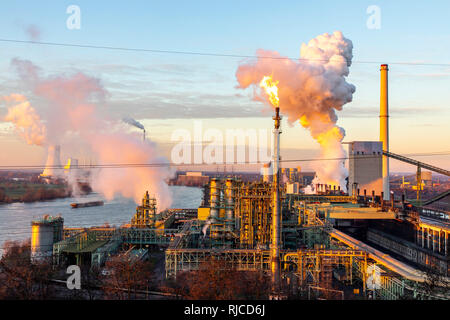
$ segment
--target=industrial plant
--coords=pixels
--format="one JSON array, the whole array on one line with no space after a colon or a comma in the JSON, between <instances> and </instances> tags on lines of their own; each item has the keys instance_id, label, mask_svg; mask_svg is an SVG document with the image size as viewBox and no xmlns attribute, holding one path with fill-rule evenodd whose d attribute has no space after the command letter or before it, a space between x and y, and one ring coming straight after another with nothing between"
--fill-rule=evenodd
<instances>
[{"instance_id":1,"label":"industrial plant","mask_svg":"<svg viewBox=\"0 0 450 320\"><path fill-rule=\"evenodd\" d=\"M32 222L31 248L33 261L50 257L55 266L71 265L103 267L110 257L119 254L135 255L144 260L145 252L164 250L164 278L176 281L179 273L198 270L201 265L211 260L218 261L224 270L260 271L270 276L270 299L283 299L308 293L310 298L327 299L348 298L397 300L402 299L449 299L450 255L450 226L448 209L437 209L431 205L436 202L450 202L448 190L430 199L422 198L423 181L431 179L422 170L450 177L449 171L391 152L389 147L388 66L384 63L381 67L380 118L380 139L376 141L348 141L348 182L346 187L315 182L314 176L302 175L301 168L282 168L283 162L280 158L281 118L277 100L274 104L273 129L274 152L271 163L263 165L263 175L256 179L247 181L231 173L213 176L191 173L184 174L178 181L188 181L203 186L203 203L196 209L168 209L160 212L150 185L129 223L118 227L66 228L62 217L46 217ZM390 188L389 159L395 159L414 166L417 170L415 199L409 199L403 194L396 198ZM437 290L431 293L423 289L423 284L428 281L430 273L438 275ZM59 148L54 147L48 159L58 165ZM311 192L303 192L309 185ZM77 165L71 159L68 165ZM44 175L57 174L45 171Z\"/></svg>"}]
</instances>

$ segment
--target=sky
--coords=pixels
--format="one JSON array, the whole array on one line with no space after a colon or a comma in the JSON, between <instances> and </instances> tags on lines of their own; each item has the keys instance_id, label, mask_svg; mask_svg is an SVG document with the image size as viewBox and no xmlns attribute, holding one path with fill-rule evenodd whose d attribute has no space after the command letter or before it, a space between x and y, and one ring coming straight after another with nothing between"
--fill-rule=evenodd
<instances>
[{"instance_id":1,"label":"sky","mask_svg":"<svg viewBox=\"0 0 450 320\"><path fill-rule=\"evenodd\" d=\"M346 130L344 141L379 140L379 65L389 63L390 151L401 154L429 153L450 151L450 89L450 26L447 21L450 5L448 1L415 2L405 1L178 1L44 1L11 1L2 3L0 13L0 39L6 39L131 48L253 56L258 49L274 50L287 57L298 58L301 44L321 34L338 30L353 42L353 61L347 81L357 86L352 100L339 111L337 124ZM236 71L243 58L126 51L4 42L0 41L0 97L15 93L25 94L33 101L33 97L11 67L11 60L17 58L34 62L46 75L71 74L80 71L98 79L108 92L107 107L116 115L133 117L146 126L149 138L157 142L161 153L169 157L174 144L172 137L174 131L181 128L193 132L194 122L200 120L205 128L214 128L224 132L229 128L272 129L271 114L263 104L252 100L252 91L237 88ZM11 124L0 122L0 165L21 165L44 164L46 156L45 148L27 145L14 131ZM319 145L299 123L290 125L284 120L281 144L283 159L307 159L318 155ZM66 23L70 15L66 11L71 4L80 7L80 29L68 29ZM368 29L367 21L371 15L366 9L375 4L381 11L380 29ZM445 168L450 168L450 155L415 157L422 161ZM391 171L415 171L413 167L391 160ZM62 149L63 162L68 156L87 157L78 151ZM6 114L6 106L0 103L0 119ZM429 65L409 65L403 63L424 63ZM308 169L309 163L300 164Z\"/></svg>"}]
</instances>

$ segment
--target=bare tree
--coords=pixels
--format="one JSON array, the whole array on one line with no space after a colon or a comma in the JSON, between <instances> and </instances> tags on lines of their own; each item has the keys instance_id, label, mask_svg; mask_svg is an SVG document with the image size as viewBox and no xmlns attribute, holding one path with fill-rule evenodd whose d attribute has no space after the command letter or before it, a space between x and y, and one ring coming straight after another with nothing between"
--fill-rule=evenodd
<instances>
[{"instance_id":1,"label":"bare tree","mask_svg":"<svg viewBox=\"0 0 450 320\"><path fill-rule=\"evenodd\" d=\"M121 256L116 256L106 262L104 269L108 271L102 275L102 287L106 298L124 300L137 299L139 295L138 290L147 290L152 285L153 279L153 264L148 261L131 261Z\"/></svg>"},{"instance_id":2,"label":"bare tree","mask_svg":"<svg viewBox=\"0 0 450 320\"><path fill-rule=\"evenodd\" d=\"M182 296L187 299L200 300L226 300L245 299L249 300L256 299L267 299L270 287L270 280L263 272L257 271L243 271L237 270L231 266L225 267L223 263L212 258L211 260L200 265L199 270L178 273L176 282L171 284L171 292Z\"/></svg>"},{"instance_id":3,"label":"bare tree","mask_svg":"<svg viewBox=\"0 0 450 320\"><path fill-rule=\"evenodd\" d=\"M47 261L31 263L30 256L30 244L29 240L21 243L14 241L5 243L4 247L5 251L0 263L1 276L0 279L0 298L7 299L22 299L26 300L37 299L47 299L51 297L53 293L51 289L52 287L50 281L53 273L51 264Z\"/></svg>"}]
</instances>

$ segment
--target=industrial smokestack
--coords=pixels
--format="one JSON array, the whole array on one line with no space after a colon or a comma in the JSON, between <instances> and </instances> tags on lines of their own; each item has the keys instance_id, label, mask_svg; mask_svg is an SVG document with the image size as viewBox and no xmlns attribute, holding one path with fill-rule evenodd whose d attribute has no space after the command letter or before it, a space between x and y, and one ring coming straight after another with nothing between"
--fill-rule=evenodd
<instances>
[{"instance_id":1,"label":"industrial smokestack","mask_svg":"<svg viewBox=\"0 0 450 320\"><path fill-rule=\"evenodd\" d=\"M143 139L145 142L146 138L146 132L145 128L141 123L134 119L129 117L125 117L121 120L126 123L142 130L143 130Z\"/></svg>"},{"instance_id":2,"label":"industrial smokestack","mask_svg":"<svg viewBox=\"0 0 450 320\"><path fill-rule=\"evenodd\" d=\"M276 106L276 114L273 118L274 122L274 128L273 132L274 144L273 169L273 181L274 191L273 200L272 223L271 259L272 279L275 292L280 289L280 259L281 237L281 210L280 201L279 178L280 143L280 137L281 129L280 131L281 118L279 114L279 108Z\"/></svg>"},{"instance_id":3,"label":"industrial smokestack","mask_svg":"<svg viewBox=\"0 0 450 320\"><path fill-rule=\"evenodd\" d=\"M382 143L383 151L389 151L389 137L388 114L388 64L382 64L380 69L381 73L380 86L380 140ZM383 155L382 158L382 166L383 188L383 200L389 200L390 191L389 188L389 160L387 156Z\"/></svg>"}]
</instances>

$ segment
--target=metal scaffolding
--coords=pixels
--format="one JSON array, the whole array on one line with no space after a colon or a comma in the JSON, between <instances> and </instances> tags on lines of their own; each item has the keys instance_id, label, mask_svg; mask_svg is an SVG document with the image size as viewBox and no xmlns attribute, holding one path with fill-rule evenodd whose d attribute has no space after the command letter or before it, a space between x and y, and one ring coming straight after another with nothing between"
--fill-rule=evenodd
<instances>
[{"instance_id":1,"label":"metal scaffolding","mask_svg":"<svg viewBox=\"0 0 450 320\"><path fill-rule=\"evenodd\" d=\"M168 248L166 252L165 264L166 278L176 278L177 272L185 271L198 270L200 264L205 263L213 259L223 262L221 265L226 269L235 268L239 270L270 270L270 250L256 250L234 249L230 250L224 249L219 250L201 249L172 249Z\"/></svg>"},{"instance_id":2,"label":"metal scaffolding","mask_svg":"<svg viewBox=\"0 0 450 320\"><path fill-rule=\"evenodd\" d=\"M344 279L350 283L353 283L353 264L354 260L358 260L367 265L367 255L364 251L354 250L318 250L308 249L306 250L300 250L296 252L288 253L284 254L284 267L286 271L290 271L297 275L299 283L299 285L306 285L310 284L314 285L331 286L333 271L335 268L342 267L345 271L345 275ZM365 275L362 275L362 280L365 284Z\"/></svg>"},{"instance_id":3,"label":"metal scaffolding","mask_svg":"<svg viewBox=\"0 0 450 320\"><path fill-rule=\"evenodd\" d=\"M235 183L234 195L235 215L239 222L240 238L240 247L249 249L259 247L268 248L271 238L272 197L273 190L272 185L264 182L250 183L241 183Z\"/></svg>"}]
</instances>

